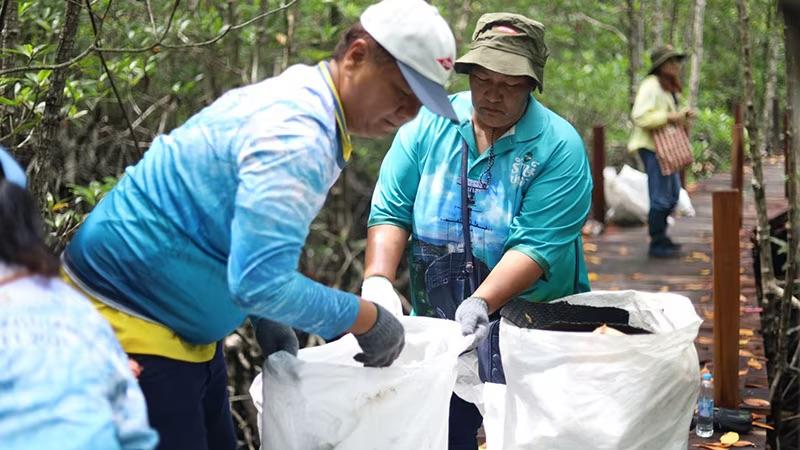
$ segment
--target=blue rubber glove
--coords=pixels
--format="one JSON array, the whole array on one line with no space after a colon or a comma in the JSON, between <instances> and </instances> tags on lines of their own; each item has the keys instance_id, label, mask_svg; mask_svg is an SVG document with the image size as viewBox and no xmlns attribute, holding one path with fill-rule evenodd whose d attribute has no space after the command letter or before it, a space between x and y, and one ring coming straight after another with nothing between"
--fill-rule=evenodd
<instances>
[{"instance_id":1,"label":"blue rubber glove","mask_svg":"<svg viewBox=\"0 0 800 450\"><path fill-rule=\"evenodd\" d=\"M293 329L289 326L268 319L252 317L250 319L255 331L256 339L260 346L265 359L273 353L280 351L286 351L295 356L299 353L299 343L296 335Z\"/></svg>"},{"instance_id":2,"label":"blue rubber glove","mask_svg":"<svg viewBox=\"0 0 800 450\"><path fill-rule=\"evenodd\" d=\"M365 367L385 367L391 365L400 354L404 346L405 340L405 332L402 325L395 316L379 304L375 303L377 315L374 325L366 332L360 335L354 335L363 351L354 356L355 361L363 363Z\"/></svg>"},{"instance_id":3,"label":"blue rubber glove","mask_svg":"<svg viewBox=\"0 0 800 450\"><path fill-rule=\"evenodd\" d=\"M455 315L455 319L461 326L463 336L474 335L475 339L467 350L472 350L482 341L487 337L489 330L488 305L486 301L479 297L469 297L462 302L457 309Z\"/></svg>"}]
</instances>

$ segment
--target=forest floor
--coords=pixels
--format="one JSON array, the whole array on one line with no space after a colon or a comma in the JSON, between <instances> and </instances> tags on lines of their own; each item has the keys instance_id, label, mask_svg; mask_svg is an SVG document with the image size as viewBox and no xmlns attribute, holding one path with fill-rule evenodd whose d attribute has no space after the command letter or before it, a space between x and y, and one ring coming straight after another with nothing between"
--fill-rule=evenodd
<instances>
[{"instance_id":1,"label":"forest floor","mask_svg":"<svg viewBox=\"0 0 800 450\"><path fill-rule=\"evenodd\" d=\"M695 342L701 365L713 370L713 349L712 248L712 191L731 188L731 174L717 174L687 188L697 215L693 217L678 217L669 232L673 239L683 245L683 256L679 259L668 260L647 258L648 234L646 226L632 227L608 226L602 235L585 238L585 251L593 290L622 290L631 289L654 292L667 291L683 295L691 299L699 316L703 319L698 338ZM745 176L742 226L740 230L741 265L740 352L740 399L768 399L766 363L758 304L755 290L750 237L757 221L750 182L751 172L749 167L745 167ZM771 157L763 163L769 216L773 216L788 207L784 194L782 158ZM757 448L766 449L766 430L755 427L752 433L740 437L756 444ZM699 439L691 432L690 446L718 441L721 434L717 432L709 439ZM742 404L741 408L751 409L753 413L764 415L770 412L764 408L755 408Z\"/></svg>"}]
</instances>

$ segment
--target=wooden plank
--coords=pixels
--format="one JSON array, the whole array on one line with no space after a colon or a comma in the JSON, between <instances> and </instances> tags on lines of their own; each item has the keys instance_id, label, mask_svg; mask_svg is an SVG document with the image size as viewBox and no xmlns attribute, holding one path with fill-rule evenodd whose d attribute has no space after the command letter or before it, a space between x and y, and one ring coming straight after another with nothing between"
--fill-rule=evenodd
<instances>
[{"instance_id":1,"label":"wooden plank","mask_svg":"<svg viewBox=\"0 0 800 450\"><path fill-rule=\"evenodd\" d=\"M739 369L739 325L740 267L739 252L740 194L738 190L715 191L712 196L713 234L712 250L713 284L712 296L714 305L714 334L715 404L728 408L737 408L739 401L738 373Z\"/></svg>"},{"instance_id":2,"label":"wooden plank","mask_svg":"<svg viewBox=\"0 0 800 450\"><path fill-rule=\"evenodd\" d=\"M593 129L592 173L593 181L592 204L592 214L594 219L600 223L605 224L605 199L603 170L605 167L605 130L603 125L595 125Z\"/></svg>"}]
</instances>

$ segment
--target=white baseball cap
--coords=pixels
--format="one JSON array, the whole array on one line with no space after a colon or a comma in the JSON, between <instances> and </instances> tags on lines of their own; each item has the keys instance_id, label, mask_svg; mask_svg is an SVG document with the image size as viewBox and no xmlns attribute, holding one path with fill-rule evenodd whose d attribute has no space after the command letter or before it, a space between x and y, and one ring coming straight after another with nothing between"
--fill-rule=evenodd
<instances>
[{"instance_id":1,"label":"white baseball cap","mask_svg":"<svg viewBox=\"0 0 800 450\"><path fill-rule=\"evenodd\" d=\"M422 104L435 113L455 121L457 117L449 101L447 92L444 87L453 70L456 53L455 39L447 23L440 15L437 9L423 0L384 0L368 7L360 17L361 24L370 35L396 59L399 68L409 86Z\"/></svg>"}]
</instances>

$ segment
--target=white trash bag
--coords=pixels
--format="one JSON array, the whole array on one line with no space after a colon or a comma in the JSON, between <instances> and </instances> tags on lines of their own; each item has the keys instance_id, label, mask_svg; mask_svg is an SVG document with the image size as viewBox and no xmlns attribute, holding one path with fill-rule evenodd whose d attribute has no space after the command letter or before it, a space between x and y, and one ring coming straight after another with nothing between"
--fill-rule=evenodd
<instances>
[{"instance_id":1,"label":"white trash bag","mask_svg":"<svg viewBox=\"0 0 800 450\"><path fill-rule=\"evenodd\" d=\"M507 385L504 398L498 398L498 389L484 389L488 450L537 449L560 450L590 449L627 450L686 450L688 443L688 432L699 387L699 363L694 343L701 322L688 298L676 294L629 291L594 291L561 299L572 304L619 307L630 313L629 325L650 331L654 334L623 336L522 329L503 319L500 329L500 346ZM490 435L498 428L502 428L502 437ZM492 442L502 442L493 447Z\"/></svg>"},{"instance_id":2,"label":"white trash bag","mask_svg":"<svg viewBox=\"0 0 800 450\"><path fill-rule=\"evenodd\" d=\"M606 218L609 222L624 223L638 222L647 223L649 208L649 197L648 178L646 173L637 170L625 164L618 174L613 167L606 167L603 172L605 197L607 210ZM681 188L675 211L677 215L692 217L696 214L687 191Z\"/></svg>"},{"instance_id":3,"label":"white trash bag","mask_svg":"<svg viewBox=\"0 0 800 450\"><path fill-rule=\"evenodd\" d=\"M400 317L407 334L404 350L392 366L385 368L366 368L351 358L361 350L354 337L349 335L329 344L300 350L297 358L283 351L268 357L263 381L266 385L266 404L262 405L262 376L256 377L249 392L262 418L262 449L277 450L303 450L326 449L348 450L389 449L442 449L447 448L449 405L455 382L457 358L473 338L462 336L460 327L456 322L424 317Z\"/></svg>"}]
</instances>

